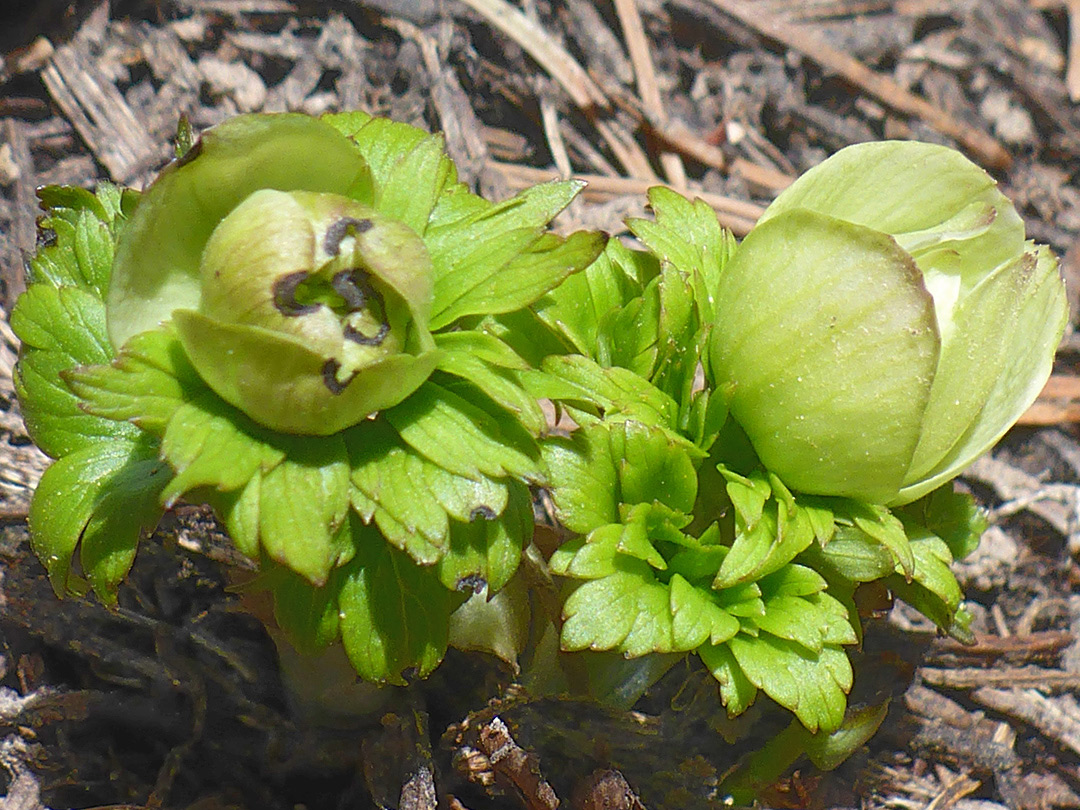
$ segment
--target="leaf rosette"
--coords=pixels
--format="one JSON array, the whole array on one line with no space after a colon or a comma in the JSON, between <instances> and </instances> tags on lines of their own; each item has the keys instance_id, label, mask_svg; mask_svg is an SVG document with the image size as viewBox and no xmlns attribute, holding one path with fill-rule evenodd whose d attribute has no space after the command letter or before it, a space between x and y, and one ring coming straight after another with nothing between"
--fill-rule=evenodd
<instances>
[{"instance_id":1,"label":"leaf rosette","mask_svg":"<svg viewBox=\"0 0 1080 810\"><path fill-rule=\"evenodd\" d=\"M520 381L529 365L489 327L492 318L526 307L597 257L604 237L583 231L564 238L548 233L548 223L580 190L579 182L550 182L493 205L460 184L439 136L358 112L315 118L297 114L243 115L208 130L140 196L60 190L44 191L58 241L33 259L29 287L11 318L24 344L18 371L20 401L36 442L59 461L46 473L31 510L33 541L59 592L82 587L78 568L99 595L109 601L130 566L140 534L181 498L214 506L239 550L262 564L258 585L273 592L277 623L301 649L311 652L339 639L357 671L368 680L402 683L404 672L430 673L452 641L450 616L472 593L483 602L511 580L532 529L528 483L543 480L537 437L546 425L542 410ZM495 639L492 650L509 657L513 649Z\"/></svg>"},{"instance_id":2,"label":"leaf rosette","mask_svg":"<svg viewBox=\"0 0 1080 810\"><path fill-rule=\"evenodd\" d=\"M1068 316L1064 287L1049 249L1025 241L1022 219L988 174L952 149L920 142L883 142L848 147L803 175L772 203L729 261L716 289L717 318L708 353L711 382L729 396L731 413L748 435L765 466L798 491L892 504L909 503L955 477L1002 436L1036 397L1047 377Z\"/></svg>"}]
</instances>

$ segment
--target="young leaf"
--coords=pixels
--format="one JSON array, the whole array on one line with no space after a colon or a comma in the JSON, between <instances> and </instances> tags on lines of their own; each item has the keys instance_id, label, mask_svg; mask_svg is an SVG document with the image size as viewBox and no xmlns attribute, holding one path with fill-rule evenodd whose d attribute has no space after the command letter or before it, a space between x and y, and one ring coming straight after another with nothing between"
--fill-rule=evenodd
<instances>
[{"instance_id":1,"label":"young leaf","mask_svg":"<svg viewBox=\"0 0 1080 810\"><path fill-rule=\"evenodd\" d=\"M82 366L67 371L61 376L80 401L80 407L88 413L115 421L128 421L157 437L162 437L169 422L184 401L207 389L189 363L171 329L164 328L142 333L129 340L111 364Z\"/></svg>"},{"instance_id":2,"label":"young leaf","mask_svg":"<svg viewBox=\"0 0 1080 810\"><path fill-rule=\"evenodd\" d=\"M670 594L667 587L656 580L648 563L625 556L619 556L616 572L602 578L586 582L576 588L566 601L563 612L564 622L561 636L563 649L572 651L586 649L599 650L618 649L628 656L638 656L653 652L673 652L674 648Z\"/></svg>"},{"instance_id":3,"label":"young leaf","mask_svg":"<svg viewBox=\"0 0 1080 810\"><path fill-rule=\"evenodd\" d=\"M113 540L120 547L133 545L141 528L152 522L149 509L145 508L145 496L167 476L156 465L156 448L150 443L116 440L86 444L80 449L66 454L46 470L35 493L28 516L32 548L43 564L58 595L64 595L69 587L69 574L72 556L89 523L96 517L95 532L100 531L117 513L117 502L133 494L136 498L134 511L141 519L114 527L120 532ZM114 566L101 569L98 581L107 597L110 592L108 585L116 570ZM153 482L148 491L142 479L148 476Z\"/></svg>"},{"instance_id":4,"label":"young leaf","mask_svg":"<svg viewBox=\"0 0 1080 810\"><path fill-rule=\"evenodd\" d=\"M708 643L698 648L697 653L718 683L721 700L727 711L729 717L734 717L745 712L756 699L758 688L746 676L727 643L714 645Z\"/></svg>"},{"instance_id":5,"label":"young leaf","mask_svg":"<svg viewBox=\"0 0 1080 810\"><path fill-rule=\"evenodd\" d=\"M176 472L176 476L162 493L163 502L168 506L189 490L201 487L210 487L224 491L236 490L244 486L257 471L267 472L281 462L285 455L283 450L268 443L264 438L265 432L211 392L207 391L180 406L167 426L162 442L162 457L167 460Z\"/></svg>"},{"instance_id":6,"label":"young leaf","mask_svg":"<svg viewBox=\"0 0 1080 810\"><path fill-rule=\"evenodd\" d=\"M120 438L133 439L138 433L133 427L90 415L80 407L80 400L62 381L61 374L82 365L107 363L113 355L105 333L104 306L93 294L75 287L54 288L44 284L32 285L20 298L12 313L12 328L23 343L20 360L15 370L14 381L29 431L38 446L50 456L57 458L103 439Z\"/></svg>"},{"instance_id":7,"label":"young leaf","mask_svg":"<svg viewBox=\"0 0 1080 810\"><path fill-rule=\"evenodd\" d=\"M442 659L447 646L452 594L442 586L432 568L417 566L408 555L387 544L373 527L365 527L354 517L349 523L356 555L345 568L339 600L341 638L347 654L361 677L372 682L405 685L404 673L413 669L420 678L428 675Z\"/></svg>"},{"instance_id":8,"label":"young leaf","mask_svg":"<svg viewBox=\"0 0 1080 810\"><path fill-rule=\"evenodd\" d=\"M516 421L483 409L443 386L429 380L404 402L384 412L386 418L405 442L434 463L455 474L476 480L484 476L498 478L509 476L527 480L538 480L541 474L537 450L531 439Z\"/></svg>"},{"instance_id":9,"label":"young leaf","mask_svg":"<svg viewBox=\"0 0 1080 810\"><path fill-rule=\"evenodd\" d=\"M338 536L349 510L349 465L343 438L338 435L316 442L307 437L291 440L282 461L262 474L260 490L260 543L268 556L318 585L325 584L332 569L346 561L354 551L348 532Z\"/></svg>"}]
</instances>

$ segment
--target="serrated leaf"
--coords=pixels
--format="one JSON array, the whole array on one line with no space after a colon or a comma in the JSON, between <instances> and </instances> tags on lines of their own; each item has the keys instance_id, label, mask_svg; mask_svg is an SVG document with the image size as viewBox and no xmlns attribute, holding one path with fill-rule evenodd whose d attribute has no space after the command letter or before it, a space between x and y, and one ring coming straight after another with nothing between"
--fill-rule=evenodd
<instances>
[{"instance_id":1,"label":"serrated leaf","mask_svg":"<svg viewBox=\"0 0 1080 810\"><path fill-rule=\"evenodd\" d=\"M434 486L447 483L428 474L430 468L441 470L407 446L383 419L363 422L344 434L350 458L352 484L371 504L370 509L361 509L361 514L368 520L373 518L388 541L409 554L420 564L429 564L439 560L448 545L449 520L445 509L436 496Z\"/></svg>"},{"instance_id":2,"label":"serrated leaf","mask_svg":"<svg viewBox=\"0 0 1080 810\"><path fill-rule=\"evenodd\" d=\"M113 481L118 481L124 488L131 483L126 471L129 464L139 465L147 460L147 454L152 452L147 446L125 441L108 441L88 444L63 456L46 470L39 483L30 506L28 518L32 548L45 567L57 595L64 595L67 590L71 559L87 525L93 516L104 494L108 493Z\"/></svg>"},{"instance_id":3,"label":"serrated leaf","mask_svg":"<svg viewBox=\"0 0 1080 810\"><path fill-rule=\"evenodd\" d=\"M513 311L530 305L569 276L590 264L602 250L605 239L603 234L580 231L565 238L551 234L545 234L504 265L500 271L487 277L470 290L468 296L459 299L443 314L443 318L453 319L467 315L496 315Z\"/></svg>"},{"instance_id":4,"label":"serrated leaf","mask_svg":"<svg viewBox=\"0 0 1080 810\"><path fill-rule=\"evenodd\" d=\"M158 497L172 474L168 467L157 458L157 444L144 441L137 444L121 469L111 476L96 497L92 514L83 531L79 548L82 571L98 598L107 605L115 605L117 588L132 566L141 534L154 528L163 514Z\"/></svg>"},{"instance_id":5,"label":"serrated leaf","mask_svg":"<svg viewBox=\"0 0 1080 810\"><path fill-rule=\"evenodd\" d=\"M698 648L697 653L718 683L721 700L730 718L743 713L754 701L757 695L758 689L746 676L727 644L705 645Z\"/></svg>"},{"instance_id":6,"label":"serrated leaf","mask_svg":"<svg viewBox=\"0 0 1080 810\"><path fill-rule=\"evenodd\" d=\"M846 653L834 647L827 646L815 655L797 644L765 633L754 639L741 634L727 643L749 681L764 691L775 701L793 712L809 731L833 731L841 725L846 707L846 693L850 689L852 672Z\"/></svg>"},{"instance_id":7,"label":"serrated leaf","mask_svg":"<svg viewBox=\"0 0 1080 810\"><path fill-rule=\"evenodd\" d=\"M674 650L669 589L656 580L648 563L621 555L617 560L615 572L607 576L586 582L576 588L566 601L563 610L564 622L561 636L563 649L571 651L584 649L601 650L617 649L629 656L638 656L653 652L670 652Z\"/></svg>"},{"instance_id":8,"label":"serrated leaf","mask_svg":"<svg viewBox=\"0 0 1080 810\"><path fill-rule=\"evenodd\" d=\"M114 360L107 365L80 366L62 374L65 382L81 401L80 407L91 414L115 421L129 421L155 436L162 437L168 423L184 401L208 389L191 366L171 329L164 328L138 334L128 341Z\"/></svg>"},{"instance_id":9,"label":"serrated leaf","mask_svg":"<svg viewBox=\"0 0 1080 810\"><path fill-rule=\"evenodd\" d=\"M610 444L610 455L618 469L619 487L619 501L626 504L645 503L660 503L678 512L688 514L692 511L697 493L696 461L704 455L686 440L662 428L629 420L607 424Z\"/></svg>"},{"instance_id":10,"label":"serrated leaf","mask_svg":"<svg viewBox=\"0 0 1080 810\"><path fill-rule=\"evenodd\" d=\"M913 521L944 541L948 547L954 559L962 559L975 550L986 527L986 517L969 493L956 492L952 484L948 483L920 499L897 510L898 516L905 521Z\"/></svg>"},{"instance_id":11,"label":"serrated leaf","mask_svg":"<svg viewBox=\"0 0 1080 810\"><path fill-rule=\"evenodd\" d=\"M435 335L436 345L444 351L439 361L438 369L466 380L477 387L496 403L516 416L525 428L534 435L539 435L547 426L546 418L535 398L523 386L517 372L525 368L524 362L499 339L475 331L463 331Z\"/></svg>"},{"instance_id":12,"label":"serrated leaf","mask_svg":"<svg viewBox=\"0 0 1080 810\"><path fill-rule=\"evenodd\" d=\"M824 571L828 571L853 583L862 582L870 582L890 575L896 567L895 560L888 550L854 527L840 525L836 527L835 535L824 549L815 545L808 548L804 555L806 562Z\"/></svg>"},{"instance_id":13,"label":"serrated leaf","mask_svg":"<svg viewBox=\"0 0 1080 810\"><path fill-rule=\"evenodd\" d=\"M225 525L230 538L239 552L252 560L259 560L259 540L261 477L261 471L256 469L248 481L242 488L224 492L213 490L203 490L203 496L217 511Z\"/></svg>"},{"instance_id":14,"label":"serrated leaf","mask_svg":"<svg viewBox=\"0 0 1080 810\"><path fill-rule=\"evenodd\" d=\"M470 522L452 522L450 532L449 545L445 553L435 566L438 576L445 587L458 592L485 591L492 596L509 581L517 569L523 548L531 539L533 526L531 499L527 487L515 481L506 509L499 515L476 514Z\"/></svg>"},{"instance_id":15,"label":"serrated leaf","mask_svg":"<svg viewBox=\"0 0 1080 810\"><path fill-rule=\"evenodd\" d=\"M654 279L645 289L640 297L631 300L623 308L607 313L598 326L598 356L602 364L624 367L647 379L652 379L660 349L658 332L660 315L660 303L658 279Z\"/></svg>"},{"instance_id":16,"label":"serrated leaf","mask_svg":"<svg viewBox=\"0 0 1080 810\"><path fill-rule=\"evenodd\" d=\"M169 422L162 441L162 456L173 468L177 474L162 493L162 501L168 506L189 490L200 487L210 487L224 491L242 488L257 471L268 472L285 458L284 451L262 439L264 432L244 416L213 394L209 392L181 405Z\"/></svg>"},{"instance_id":17,"label":"serrated leaf","mask_svg":"<svg viewBox=\"0 0 1080 810\"><path fill-rule=\"evenodd\" d=\"M476 480L484 476L499 478L508 476L533 481L540 479L539 453L532 440L516 421L482 409L447 388L429 380L402 403L384 412L385 417L405 442L434 463L455 474Z\"/></svg>"},{"instance_id":18,"label":"serrated leaf","mask_svg":"<svg viewBox=\"0 0 1080 810\"><path fill-rule=\"evenodd\" d=\"M587 538L576 538L563 543L552 555L549 561L549 569L553 574L581 579L597 579L616 573L617 541L621 533L619 524L608 524L591 532Z\"/></svg>"},{"instance_id":19,"label":"serrated leaf","mask_svg":"<svg viewBox=\"0 0 1080 810\"><path fill-rule=\"evenodd\" d=\"M673 430L677 428L677 403L669 396L638 375L626 369L615 367L604 368L589 358L579 355L546 357L541 373L527 376L530 389L535 396L573 404L600 417L623 417L648 424L654 424Z\"/></svg>"},{"instance_id":20,"label":"serrated leaf","mask_svg":"<svg viewBox=\"0 0 1080 810\"><path fill-rule=\"evenodd\" d=\"M758 580L759 585L763 593L769 596L793 596L800 597L818 593L826 589L827 584L824 578L814 569L799 564L789 564L775 572Z\"/></svg>"},{"instance_id":21,"label":"serrated leaf","mask_svg":"<svg viewBox=\"0 0 1080 810\"><path fill-rule=\"evenodd\" d=\"M719 588L750 581L778 570L793 559L813 542L814 536L808 517L796 506L793 513L789 513L788 500L772 500L762 513L761 519L749 530L742 531L737 534L730 553L725 559L713 586Z\"/></svg>"},{"instance_id":22,"label":"serrated leaf","mask_svg":"<svg viewBox=\"0 0 1080 810\"><path fill-rule=\"evenodd\" d=\"M338 598L344 575L340 570L335 572L326 584L318 585L284 567L279 566L267 573L274 601L274 618L281 630L285 632L293 646L303 653L310 655L315 654L337 639L339 631L339 613Z\"/></svg>"},{"instance_id":23,"label":"serrated leaf","mask_svg":"<svg viewBox=\"0 0 1080 810\"><path fill-rule=\"evenodd\" d=\"M823 645L823 628L820 613L812 604L798 597L778 595L765 600L765 613L755 619L757 626L764 631L778 637L798 644L813 653L820 653Z\"/></svg>"},{"instance_id":24,"label":"serrated leaf","mask_svg":"<svg viewBox=\"0 0 1080 810\"><path fill-rule=\"evenodd\" d=\"M350 523L356 555L346 567L339 600L341 638L347 654L360 676L369 681L405 685L404 673L413 669L420 678L428 675L442 659L447 645L452 593L442 586L432 568L419 566L406 554L385 543L373 527L365 527L354 518Z\"/></svg>"},{"instance_id":25,"label":"serrated leaf","mask_svg":"<svg viewBox=\"0 0 1080 810\"><path fill-rule=\"evenodd\" d=\"M40 449L55 458L85 447L101 439L135 438L137 431L133 427L88 414L81 408L79 399L61 380L60 374L78 366L108 363L113 353L106 337L104 304L92 294L74 287L53 288L45 284L38 284L30 287L20 298L11 315L12 328L23 344L14 380L28 430Z\"/></svg>"},{"instance_id":26,"label":"serrated leaf","mask_svg":"<svg viewBox=\"0 0 1080 810\"><path fill-rule=\"evenodd\" d=\"M445 226L433 223L424 236L436 273L431 330L441 329L462 315L491 312L483 298L492 291L491 285L496 276L506 271L511 262L537 242L550 220L570 202L584 185L579 181L555 181L526 189L511 199L478 212L464 221L458 220ZM588 262L587 253L598 253L598 246L590 244L587 251L584 240L580 238L568 250L576 261ZM520 277L527 285L528 261ZM547 289L539 291L532 299L542 295ZM546 289L555 285L557 277Z\"/></svg>"},{"instance_id":27,"label":"serrated leaf","mask_svg":"<svg viewBox=\"0 0 1080 810\"><path fill-rule=\"evenodd\" d=\"M533 304L537 317L552 330L560 335L579 353L607 365L611 364L610 355L602 351L599 342L599 326L609 314L620 309L633 298L641 295L645 283L657 274L658 268L655 258L648 254L627 249L616 239L610 239L602 253L585 270L569 277L556 288Z\"/></svg>"},{"instance_id":28,"label":"serrated leaf","mask_svg":"<svg viewBox=\"0 0 1080 810\"><path fill-rule=\"evenodd\" d=\"M633 218L627 221L628 228L660 259L669 262L691 278L694 291L693 299L704 320L711 320L716 316L713 295L726 262L735 249L735 241L731 233L721 227L715 211L701 199L688 200L672 190L658 186L648 190L649 203L656 217L655 221Z\"/></svg>"},{"instance_id":29,"label":"serrated leaf","mask_svg":"<svg viewBox=\"0 0 1080 810\"><path fill-rule=\"evenodd\" d=\"M740 625L739 621L715 602L710 593L694 587L681 576L675 573L670 580L670 608L672 616L673 649L680 651L692 650L707 642L712 645L722 644L731 638L739 631Z\"/></svg>"},{"instance_id":30,"label":"serrated leaf","mask_svg":"<svg viewBox=\"0 0 1080 810\"><path fill-rule=\"evenodd\" d=\"M849 514L854 526L887 549L899 566L903 569L905 576L910 577L913 571L914 559L910 543L900 520L884 507L875 505L853 502Z\"/></svg>"},{"instance_id":31,"label":"serrated leaf","mask_svg":"<svg viewBox=\"0 0 1080 810\"><path fill-rule=\"evenodd\" d=\"M541 448L550 483L551 492L559 521L572 532L585 535L599 526L619 522L618 474L610 454L607 432L602 428L587 427L576 431L569 437L552 437L543 442Z\"/></svg>"},{"instance_id":32,"label":"serrated leaf","mask_svg":"<svg viewBox=\"0 0 1080 810\"><path fill-rule=\"evenodd\" d=\"M41 229L54 231L53 242L40 250L29 262L27 281L31 287L42 284L56 288L71 286L82 289L100 300L104 298L111 272L117 222L120 212L120 194L118 189L110 184L100 184L95 195L82 188L50 186L40 189L38 193L47 212L40 222Z\"/></svg>"},{"instance_id":33,"label":"serrated leaf","mask_svg":"<svg viewBox=\"0 0 1080 810\"><path fill-rule=\"evenodd\" d=\"M337 435L316 441L308 437L290 441L285 458L261 476L259 513L260 517L260 543L268 556L318 585L324 584L333 568L345 562L354 552L348 532L342 529L349 507L349 462L343 438Z\"/></svg>"}]
</instances>

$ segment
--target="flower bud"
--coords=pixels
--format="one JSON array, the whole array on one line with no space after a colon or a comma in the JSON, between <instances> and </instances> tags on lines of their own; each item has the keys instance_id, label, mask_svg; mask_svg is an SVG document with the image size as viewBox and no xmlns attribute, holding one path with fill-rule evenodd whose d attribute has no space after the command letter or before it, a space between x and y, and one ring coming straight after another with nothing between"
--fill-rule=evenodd
<instances>
[{"instance_id":1,"label":"flower bud","mask_svg":"<svg viewBox=\"0 0 1080 810\"><path fill-rule=\"evenodd\" d=\"M171 320L184 349L200 376L218 395L263 426L287 433L329 435L402 401L430 375L438 359L428 327L434 274L424 241L412 229L366 204L374 198L372 174L355 143L330 125L302 114L238 116L205 132L188 154L165 169L141 198L121 236L108 293L108 330L117 350L131 337Z\"/></svg>"},{"instance_id":2,"label":"flower bud","mask_svg":"<svg viewBox=\"0 0 1080 810\"><path fill-rule=\"evenodd\" d=\"M283 432L328 434L352 425L374 412L398 403L415 390L432 371L436 359L427 326L432 291L430 262L422 241L407 226L379 215L371 208L339 195L262 189L251 194L218 224L204 247L200 267L202 290L198 311L178 310L172 314L185 350L202 379L224 399L264 425Z\"/></svg>"},{"instance_id":3,"label":"flower bud","mask_svg":"<svg viewBox=\"0 0 1080 810\"><path fill-rule=\"evenodd\" d=\"M887 141L848 147L801 177L772 203L726 267L716 295L719 318L710 341L711 380L729 394L731 413L745 431L765 466L792 488L813 494L849 496L894 505L909 502L951 479L997 441L1035 399L1048 376L1068 315L1063 286L1050 250L1024 241L1023 222L991 178L959 153L938 145Z\"/></svg>"}]
</instances>

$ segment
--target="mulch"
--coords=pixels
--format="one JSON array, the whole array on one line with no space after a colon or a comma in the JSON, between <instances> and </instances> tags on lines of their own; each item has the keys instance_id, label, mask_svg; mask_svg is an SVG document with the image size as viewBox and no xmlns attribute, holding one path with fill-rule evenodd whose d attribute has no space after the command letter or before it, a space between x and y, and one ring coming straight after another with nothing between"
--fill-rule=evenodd
<instances>
[{"instance_id":1,"label":"mulch","mask_svg":"<svg viewBox=\"0 0 1080 810\"><path fill-rule=\"evenodd\" d=\"M773 196L796 176L846 144L885 138L916 138L955 146L993 173L1024 216L1031 239L1050 244L1061 259L1075 314L1080 307L1080 4L1073 0L389 0L153 0L107 3L39 1L0 9L0 303L7 312L23 286L24 256L35 247L36 187L110 180L140 187L169 159L180 113L198 129L246 111L360 109L442 132L465 181L496 200L546 178L577 175L590 183L556 226L624 233L623 218L643 213L644 190L661 183L706 200L734 233L744 234ZM18 342L0 317L0 781L1 810L49 807L176 808L336 808L596 810L725 807L717 783L744 751L725 744L714 697L693 668L678 667L632 713L526 694L498 664L453 652L432 679L403 691L365 728L333 728L295 720L277 674L276 650L257 621L238 609L229 571L243 566L210 516L181 506L143 547L116 611L86 599L57 600L28 546L25 519L29 494L47 462L28 442L10 380ZM902 605L871 626L856 666L858 688L895 696L880 734L836 771L822 774L803 762L762 797L770 806L983 810L1080 806L1080 375L1080 339L1070 333L1062 344L1055 376L1017 429L961 479L988 510L992 524L978 553L955 566L976 617L977 646L965 648L941 638ZM756 719L763 739L780 727L764 711Z\"/></svg>"}]
</instances>

